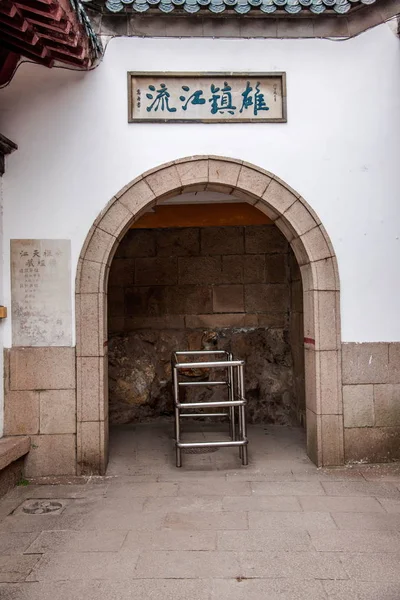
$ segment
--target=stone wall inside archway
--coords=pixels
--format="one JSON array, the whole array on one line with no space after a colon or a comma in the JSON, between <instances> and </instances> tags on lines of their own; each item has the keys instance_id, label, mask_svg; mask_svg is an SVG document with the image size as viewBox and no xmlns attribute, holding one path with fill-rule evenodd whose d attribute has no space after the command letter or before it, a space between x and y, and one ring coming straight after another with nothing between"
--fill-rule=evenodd
<instances>
[{"instance_id":1,"label":"stone wall inside archway","mask_svg":"<svg viewBox=\"0 0 400 600\"><path fill-rule=\"evenodd\" d=\"M149 171L126 186L112 199L93 225L84 244L79 261L76 283L76 320L77 342L76 350L77 386L77 457L78 473L105 473L108 451L107 349L107 284L109 268L117 246L131 224L152 206L180 193L206 190L229 193L253 205L268 215L289 241L301 269L304 295L304 332L306 399L307 453L318 466L338 465L343 463L343 416L342 403L339 280L335 255L326 231L315 213L295 191L274 175L255 166L238 160L211 156L197 156L174 161Z\"/></svg>"}]
</instances>

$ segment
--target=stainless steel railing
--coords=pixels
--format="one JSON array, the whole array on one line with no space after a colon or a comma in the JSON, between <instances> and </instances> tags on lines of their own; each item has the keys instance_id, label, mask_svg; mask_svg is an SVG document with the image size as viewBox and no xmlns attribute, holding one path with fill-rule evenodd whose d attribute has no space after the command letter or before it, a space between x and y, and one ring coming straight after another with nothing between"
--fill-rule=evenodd
<instances>
[{"instance_id":1,"label":"stainless steel railing","mask_svg":"<svg viewBox=\"0 0 400 600\"><path fill-rule=\"evenodd\" d=\"M239 447L239 456L244 466L248 464L248 447L246 416L246 402L244 390L244 360L234 360L231 353L222 350L202 351L177 351L172 354L171 363L174 397L175 421L175 432L176 466L181 468L182 462L182 449L187 448L218 447L225 447L230 446ZM180 417L196 417L194 416L225 417L229 419L231 441L195 442L181 442ZM224 401L194 402L180 402L180 388L195 386L226 386L228 390L228 400ZM214 381L180 381L180 377L189 369L203 370L222 369L226 371L226 379ZM217 407L228 409L223 412L212 413L196 412L186 412L196 409L213 408ZM216 358L210 360L198 362L187 362L187 357L198 357Z\"/></svg>"}]
</instances>

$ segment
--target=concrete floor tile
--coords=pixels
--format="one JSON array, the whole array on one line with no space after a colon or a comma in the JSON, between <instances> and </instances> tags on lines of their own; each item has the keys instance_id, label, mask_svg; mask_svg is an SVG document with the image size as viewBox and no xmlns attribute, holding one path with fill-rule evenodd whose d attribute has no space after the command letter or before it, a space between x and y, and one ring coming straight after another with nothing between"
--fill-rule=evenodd
<instances>
[{"instance_id":1,"label":"concrete floor tile","mask_svg":"<svg viewBox=\"0 0 400 600\"><path fill-rule=\"evenodd\" d=\"M361 497L327 497L304 496L299 498L300 503L304 511L311 512L353 512L357 513L366 512L384 512L383 508L375 498Z\"/></svg>"},{"instance_id":2,"label":"concrete floor tile","mask_svg":"<svg viewBox=\"0 0 400 600\"><path fill-rule=\"evenodd\" d=\"M116 552L120 550L127 535L128 531L43 531L25 551L25 554L43 554L49 552Z\"/></svg>"},{"instance_id":3,"label":"concrete floor tile","mask_svg":"<svg viewBox=\"0 0 400 600\"><path fill-rule=\"evenodd\" d=\"M237 472L226 472L226 478L228 482L237 481L258 482L280 482L295 481L295 477L291 471L282 469L275 468L270 471L260 473L256 469Z\"/></svg>"},{"instance_id":4,"label":"concrete floor tile","mask_svg":"<svg viewBox=\"0 0 400 600\"><path fill-rule=\"evenodd\" d=\"M217 550L216 536L216 532L208 531L162 530L154 532L147 532L133 531L129 532L122 548L122 551L129 550L163 551L168 550L189 550L187 551L196 550Z\"/></svg>"},{"instance_id":5,"label":"concrete floor tile","mask_svg":"<svg viewBox=\"0 0 400 600\"><path fill-rule=\"evenodd\" d=\"M27 581L54 581L77 580L99 579L119 581L133 579L139 554L138 550L129 552L100 552L66 553L54 553L47 555L42 555L40 562L30 575ZM25 555L24 558L30 558L30 556Z\"/></svg>"},{"instance_id":6,"label":"concrete floor tile","mask_svg":"<svg viewBox=\"0 0 400 600\"><path fill-rule=\"evenodd\" d=\"M23 553L37 537L39 533L15 533L11 535L10 533L0 533L0 554L14 554Z\"/></svg>"},{"instance_id":7,"label":"concrete floor tile","mask_svg":"<svg viewBox=\"0 0 400 600\"><path fill-rule=\"evenodd\" d=\"M248 512L249 525L249 529L254 530L279 530L283 531L288 530L312 530L312 529L325 531L336 530L337 527L331 515L327 512L314 512L310 513L296 512L277 512L273 513L263 512L255 512Z\"/></svg>"},{"instance_id":8,"label":"concrete floor tile","mask_svg":"<svg viewBox=\"0 0 400 600\"><path fill-rule=\"evenodd\" d=\"M0 600L98 600L102 599L109 600L209 600L211 589L211 584L208 580L196 579L174 580L170 579L142 580L133 580L113 581L103 580L57 581L56 593L54 582L37 582L9 585L0 584Z\"/></svg>"},{"instance_id":9,"label":"concrete floor tile","mask_svg":"<svg viewBox=\"0 0 400 600\"><path fill-rule=\"evenodd\" d=\"M244 512L211 512L189 513L172 512L167 514L164 523L164 528L171 529L198 530L198 531L211 530L215 531L220 530L243 530L248 528L247 514Z\"/></svg>"},{"instance_id":10,"label":"concrete floor tile","mask_svg":"<svg viewBox=\"0 0 400 600\"><path fill-rule=\"evenodd\" d=\"M38 562L41 557L37 555L0 555L0 583L12 583L24 581Z\"/></svg>"},{"instance_id":11,"label":"concrete floor tile","mask_svg":"<svg viewBox=\"0 0 400 600\"><path fill-rule=\"evenodd\" d=\"M378 582L391 583L397 583L400 591L400 553L343 553L341 556L342 563L349 577L354 580Z\"/></svg>"},{"instance_id":12,"label":"concrete floor tile","mask_svg":"<svg viewBox=\"0 0 400 600\"><path fill-rule=\"evenodd\" d=\"M292 581L288 579L238 579L217 579L213 581L212 589L211 600L323 600L327 597L324 592L321 581Z\"/></svg>"},{"instance_id":13,"label":"concrete floor tile","mask_svg":"<svg viewBox=\"0 0 400 600\"><path fill-rule=\"evenodd\" d=\"M300 496L304 495L309 496L321 496L326 494L319 481L314 482L283 482L279 483L269 482L255 482L251 484L252 494L257 495L280 496Z\"/></svg>"},{"instance_id":14,"label":"concrete floor tile","mask_svg":"<svg viewBox=\"0 0 400 600\"><path fill-rule=\"evenodd\" d=\"M388 498L400 500L400 492L394 484L390 483L364 482L322 482L322 485L326 492L330 496L373 496L379 498Z\"/></svg>"},{"instance_id":15,"label":"concrete floor tile","mask_svg":"<svg viewBox=\"0 0 400 600\"><path fill-rule=\"evenodd\" d=\"M383 582L376 583L372 582L352 581L323 581L323 586L327 594L329 600L399 600L399 588L398 584L387 584Z\"/></svg>"},{"instance_id":16,"label":"concrete floor tile","mask_svg":"<svg viewBox=\"0 0 400 600\"><path fill-rule=\"evenodd\" d=\"M278 551L274 552L264 552L238 553L241 575L245 577L276 578L301 579L299 580L316 579L348 579L348 576L341 563L338 555L334 553L300 552L293 552Z\"/></svg>"},{"instance_id":17,"label":"concrete floor tile","mask_svg":"<svg viewBox=\"0 0 400 600\"><path fill-rule=\"evenodd\" d=\"M141 553L136 568L135 574L137 578L193 578L236 577L240 575L240 568L238 559L235 553L214 551L207 552L191 551L162 551L156 552L146 551Z\"/></svg>"},{"instance_id":18,"label":"concrete floor tile","mask_svg":"<svg viewBox=\"0 0 400 600\"><path fill-rule=\"evenodd\" d=\"M284 531L280 530L249 530L247 531L221 531L217 532L217 543L218 550L230 551L263 552L281 550L296 552L312 551L313 549L308 532L299 530L293 531L288 530ZM334 532L329 532L330 535Z\"/></svg>"},{"instance_id":19,"label":"concrete floor tile","mask_svg":"<svg viewBox=\"0 0 400 600\"><path fill-rule=\"evenodd\" d=\"M329 534L314 531L310 531L311 541L315 549L319 552L359 552L366 553L395 552L400 552L400 532L384 531L349 531L339 530L337 531L330 531Z\"/></svg>"},{"instance_id":20,"label":"concrete floor tile","mask_svg":"<svg viewBox=\"0 0 400 600\"><path fill-rule=\"evenodd\" d=\"M365 481L362 472L351 466L344 466L346 467L341 467L329 469L315 468L309 469L303 472L294 471L294 477L295 481L303 482L310 481L351 481Z\"/></svg>"},{"instance_id":21,"label":"concrete floor tile","mask_svg":"<svg viewBox=\"0 0 400 600\"><path fill-rule=\"evenodd\" d=\"M298 500L296 497L288 496L250 496L246 497L240 496L227 496L222 499L222 504L223 510L232 511L239 511L243 510L248 511L287 512L296 511L301 511L302 509Z\"/></svg>"},{"instance_id":22,"label":"concrete floor tile","mask_svg":"<svg viewBox=\"0 0 400 600\"><path fill-rule=\"evenodd\" d=\"M339 529L353 531L400 531L400 514L362 513L346 513L332 513L332 516Z\"/></svg>"},{"instance_id":23,"label":"concrete floor tile","mask_svg":"<svg viewBox=\"0 0 400 600\"><path fill-rule=\"evenodd\" d=\"M158 482L154 482L134 483L130 484L123 482L120 484L110 486L107 492L107 498L124 498L147 497L155 498L160 497L172 497L177 495L178 491L178 483Z\"/></svg>"},{"instance_id":24,"label":"concrete floor tile","mask_svg":"<svg viewBox=\"0 0 400 600\"><path fill-rule=\"evenodd\" d=\"M44 530L61 530L70 529L79 530L85 522L85 518L81 515L75 515L69 516L64 514L60 515L52 515L48 514L38 515L24 515L10 515L0 523L0 533L4 533L6 532L13 533L28 532L26 533L40 532Z\"/></svg>"},{"instance_id":25,"label":"concrete floor tile","mask_svg":"<svg viewBox=\"0 0 400 600\"><path fill-rule=\"evenodd\" d=\"M166 513L171 512L180 512L184 513L195 512L218 512L222 511L222 498L215 496L209 496L187 497L184 496L180 497L176 497L152 498L148 498L143 507L144 512L162 512Z\"/></svg>"},{"instance_id":26,"label":"concrete floor tile","mask_svg":"<svg viewBox=\"0 0 400 600\"><path fill-rule=\"evenodd\" d=\"M212 485L208 485L207 482L197 482L189 481L181 484L180 482L178 496L191 496L195 497L204 495L208 495L224 496L228 495L241 496L249 496L251 492L249 483L243 481L239 482L218 481L214 481Z\"/></svg>"}]
</instances>

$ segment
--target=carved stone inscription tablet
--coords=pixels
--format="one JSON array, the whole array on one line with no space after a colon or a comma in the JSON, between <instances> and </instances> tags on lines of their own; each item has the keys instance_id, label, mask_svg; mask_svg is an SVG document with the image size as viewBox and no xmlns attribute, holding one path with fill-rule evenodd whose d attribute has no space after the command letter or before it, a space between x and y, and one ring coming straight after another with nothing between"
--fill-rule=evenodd
<instances>
[{"instance_id":1,"label":"carved stone inscription tablet","mask_svg":"<svg viewBox=\"0 0 400 600\"><path fill-rule=\"evenodd\" d=\"M70 346L72 342L71 272L71 264L70 259L71 249L70 240L11 240L11 272L12 294L12 342L14 346Z\"/></svg>"}]
</instances>

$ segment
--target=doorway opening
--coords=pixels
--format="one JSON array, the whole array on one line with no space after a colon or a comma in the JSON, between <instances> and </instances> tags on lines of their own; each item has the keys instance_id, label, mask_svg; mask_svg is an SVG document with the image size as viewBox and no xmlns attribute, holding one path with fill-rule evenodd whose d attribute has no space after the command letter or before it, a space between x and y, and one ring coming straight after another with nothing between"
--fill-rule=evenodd
<instances>
[{"instance_id":1,"label":"doorway opening","mask_svg":"<svg viewBox=\"0 0 400 600\"><path fill-rule=\"evenodd\" d=\"M108 350L110 453L109 473L132 473L143 468L156 468L173 463L172 426L174 412L170 363L172 351L181 350L217 349L232 352L235 358L245 360L245 383L248 422L250 426L249 447L251 462L253 458L251 437L254 430L258 453L263 451L262 438L273 437L277 448L280 438L288 446L288 427L305 454L305 432L299 430L306 422L303 333L303 294L300 269L288 241L267 215L232 195L208 191L188 193L171 198L146 213L131 226L117 247L110 269L108 284ZM235 448L202 449L203 456L185 457L184 464L222 467L240 465ZM222 422L206 419L184 421L184 437L200 436L199 442L227 429ZM198 388L185 388L185 402L223 399L222 388L207 386Z\"/></svg>"},{"instance_id":2,"label":"doorway opening","mask_svg":"<svg viewBox=\"0 0 400 600\"><path fill-rule=\"evenodd\" d=\"M319 466L343 465L343 410L342 395L339 281L336 257L328 235L317 215L299 194L276 176L254 165L235 159L213 156L193 156L162 165L138 177L117 193L98 217L89 232L81 252L76 278L77 432L77 470L79 474L106 472L108 457L108 329L107 325L108 277L112 261L121 241L132 225L152 209L159 209L171 199L188 193L211 192L226 194L257 209L270 218L290 245L300 268L303 291L305 406L308 457ZM227 227L242 226L230 223ZM201 226L197 221L192 227Z\"/></svg>"}]
</instances>

